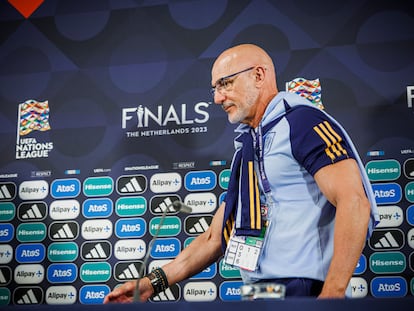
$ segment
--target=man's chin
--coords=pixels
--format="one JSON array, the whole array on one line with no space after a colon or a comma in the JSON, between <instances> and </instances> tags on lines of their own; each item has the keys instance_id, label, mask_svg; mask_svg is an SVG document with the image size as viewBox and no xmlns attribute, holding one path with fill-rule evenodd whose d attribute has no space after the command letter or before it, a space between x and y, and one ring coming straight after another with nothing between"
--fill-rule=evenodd
<instances>
[{"instance_id":1,"label":"man's chin","mask_svg":"<svg viewBox=\"0 0 414 311\"><path fill-rule=\"evenodd\" d=\"M228 114L228 119L229 123L233 124L237 124L240 123L240 120L235 118L233 118L229 115Z\"/></svg>"}]
</instances>

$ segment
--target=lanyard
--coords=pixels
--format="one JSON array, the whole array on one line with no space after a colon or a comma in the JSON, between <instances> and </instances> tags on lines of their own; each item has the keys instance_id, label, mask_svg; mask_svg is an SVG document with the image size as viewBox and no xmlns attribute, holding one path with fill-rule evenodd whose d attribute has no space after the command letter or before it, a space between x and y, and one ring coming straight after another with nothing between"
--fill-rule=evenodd
<instances>
[{"instance_id":1,"label":"lanyard","mask_svg":"<svg viewBox=\"0 0 414 311\"><path fill-rule=\"evenodd\" d=\"M251 134L253 138L253 146L257 156L258 156L258 160L259 172L263 187L263 189L266 195L269 195L271 191L270 184L267 178L264 167L264 151L263 140L262 127L263 126L259 125L256 132L254 129L251 129Z\"/></svg>"}]
</instances>

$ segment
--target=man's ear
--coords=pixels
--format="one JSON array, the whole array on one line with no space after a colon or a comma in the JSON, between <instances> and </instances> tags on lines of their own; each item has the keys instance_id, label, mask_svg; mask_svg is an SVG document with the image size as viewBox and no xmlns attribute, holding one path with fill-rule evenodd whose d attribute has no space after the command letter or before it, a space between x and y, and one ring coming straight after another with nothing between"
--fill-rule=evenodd
<instances>
[{"instance_id":1,"label":"man's ear","mask_svg":"<svg viewBox=\"0 0 414 311\"><path fill-rule=\"evenodd\" d=\"M254 71L256 82L257 85L262 85L264 82L266 74L266 70L265 68L261 66L257 66Z\"/></svg>"}]
</instances>

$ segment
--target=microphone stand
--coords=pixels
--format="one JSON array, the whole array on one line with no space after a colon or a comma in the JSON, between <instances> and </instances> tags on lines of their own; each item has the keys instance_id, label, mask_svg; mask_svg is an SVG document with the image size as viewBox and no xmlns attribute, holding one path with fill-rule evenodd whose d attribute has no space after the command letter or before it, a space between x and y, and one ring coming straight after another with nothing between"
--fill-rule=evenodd
<instances>
[{"instance_id":1,"label":"microphone stand","mask_svg":"<svg viewBox=\"0 0 414 311\"><path fill-rule=\"evenodd\" d=\"M154 243L157 238L158 238L160 231L170 207L172 206L175 211L178 212L180 211L183 205L180 201L175 201L171 203L170 203L163 212L157 229L156 232L151 240L148 245L148 249L146 253L143 261L138 273L139 274L139 278L137 279L135 288L134 293L133 301L135 302L139 302L140 300L140 293L139 286L140 280L143 276L144 270L146 266ZM189 211L191 214L191 208L188 207Z\"/></svg>"}]
</instances>

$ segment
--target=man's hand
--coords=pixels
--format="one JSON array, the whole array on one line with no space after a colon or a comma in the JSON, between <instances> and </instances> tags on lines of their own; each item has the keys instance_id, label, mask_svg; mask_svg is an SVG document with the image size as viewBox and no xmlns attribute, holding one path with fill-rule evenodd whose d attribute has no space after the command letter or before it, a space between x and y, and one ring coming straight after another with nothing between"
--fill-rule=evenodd
<instances>
[{"instance_id":1,"label":"man's hand","mask_svg":"<svg viewBox=\"0 0 414 311\"><path fill-rule=\"evenodd\" d=\"M153 288L148 278L145 277L137 281L131 281L127 282L120 286L116 288L111 292L104 298L104 304L111 303L129 303L133 302L134 294L136 287L136 282L139 282L139 292L140 296L139 299L142 303L146 301L153 295Z\"/></svg>"}]
</instances>

